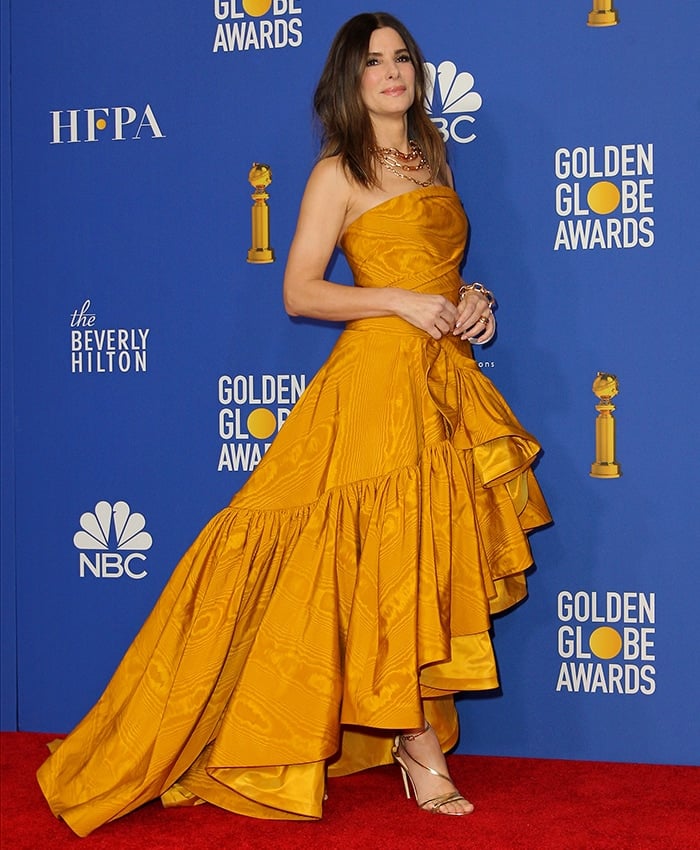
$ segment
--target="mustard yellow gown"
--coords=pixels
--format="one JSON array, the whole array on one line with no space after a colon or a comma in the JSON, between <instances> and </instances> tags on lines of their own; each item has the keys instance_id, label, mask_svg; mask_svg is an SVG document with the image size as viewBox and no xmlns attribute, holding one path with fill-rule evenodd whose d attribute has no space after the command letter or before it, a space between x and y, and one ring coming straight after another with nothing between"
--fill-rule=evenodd
<instances>
[{"instance_id":1,"label":"mustard yellow gown","mask_svg":"<svg viewBox=\"0 0 700 850\"><path fill-rule=\"evenodd\" d=\"M328 359L304 393L261 463L227 508L212 518L183 558L96 705L41 766L37 777L53 812L81 836L159 796L165 805L191 805L204 800L238 813L265 818L320 818L326 778L389 762L394 730L420 726L424 707L446 750L456 742L458 724L452 693L498 686L489 632L490 614L513 605L527 593L524 574L532 559L525 532L550 521L548 510L530 468L540 447L520 425L497 390L479 370L468 344L450 336L438 341L397 317L349 321ZM348 228L341 243L359 287L399 287L456 298L467 226L460 202L451 188L432 186L411 191L368 210Z\"/></svg>"}]
</instances>

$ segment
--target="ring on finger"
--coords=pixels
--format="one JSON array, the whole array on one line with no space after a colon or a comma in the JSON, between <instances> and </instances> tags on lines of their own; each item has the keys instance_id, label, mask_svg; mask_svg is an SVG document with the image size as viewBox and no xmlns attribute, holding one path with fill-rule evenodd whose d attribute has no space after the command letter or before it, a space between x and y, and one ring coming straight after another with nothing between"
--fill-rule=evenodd
<instances>
[{"instance_id":1,"label":"ring on finger","mask_svg":"<svg viewBox=\"0 0 700 850\"><path fill-rule=\"evenodd\" d=\"M490 320L490 313L485 316L481 316L478 320L480 322L484 324L484 326L488 325L488 324Z\"/></svg>"}]
</instances>

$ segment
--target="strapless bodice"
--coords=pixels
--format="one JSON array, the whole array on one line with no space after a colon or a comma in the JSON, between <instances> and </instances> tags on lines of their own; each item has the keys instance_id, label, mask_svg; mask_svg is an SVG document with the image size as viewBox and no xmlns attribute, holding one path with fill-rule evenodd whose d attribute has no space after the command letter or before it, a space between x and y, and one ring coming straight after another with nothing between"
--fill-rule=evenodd
<instances>
[{"instance_id":1,"label":"strapless bodice","mask_svg":"<svg viewBox=\"0 0 700 850\"><path fill-rule=\"evenodd\" d=\"M341 247L353 273L355 284L362 287L398 287L418 291L440 294L455 299L459 285L459 268L463 255L467 232L467 220L457 194L449 187L432 186L419 188L389 199L366 211L348 226L341 240Z\"/></svg>"}]
</instances>

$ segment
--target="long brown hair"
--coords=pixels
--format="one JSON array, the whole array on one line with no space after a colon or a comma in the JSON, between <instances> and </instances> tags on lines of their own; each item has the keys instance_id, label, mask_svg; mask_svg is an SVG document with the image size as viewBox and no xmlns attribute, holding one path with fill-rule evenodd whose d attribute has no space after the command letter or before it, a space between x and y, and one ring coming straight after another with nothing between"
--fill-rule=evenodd
<instances>
[{"instance_id":1,"label":"long brown hair","mask_svg":"<svg viewBox=\"0 0 700 850\"><path fill-rule=\"evenodd\" d=\"M368 56L370 37L375 30L386 27L394 29L404 41L415 71L415 94L413 103L407 113L408 135L420 145L436 177L443 182L448 182L445 145L437 129L427 116L424 106L425 83L424 60L421 51L408 30L398 19L384 12L358 14L345 23L335 36L314 96L313 105L321 125L322 137L321 158L338 155L346 171L362 186L369 187L377 186L379 181L375 159L370 150L377 143L367 108L361 98L360 84Z\"/></svg>"}]
</instances>

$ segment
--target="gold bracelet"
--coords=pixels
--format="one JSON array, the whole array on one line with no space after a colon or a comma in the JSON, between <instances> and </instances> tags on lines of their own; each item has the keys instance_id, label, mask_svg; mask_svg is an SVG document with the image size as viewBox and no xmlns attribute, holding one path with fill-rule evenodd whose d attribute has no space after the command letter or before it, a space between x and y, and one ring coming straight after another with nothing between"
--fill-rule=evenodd
<instances>
[{"instance_id":1,"label":"gold bracelet","mask_svg":"<svg viewBox=\"0 0 700 850\"><path fill-rule=\"evenodd\" d=\"M497 306L496 300L492 292L484 287L481 283L476 282L474 283L462 285L459 290L459 302L463 301L468 292L476 292L486 297L490 311Z\"/></svg>"}]
</instances>

